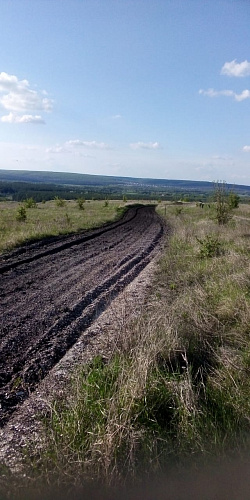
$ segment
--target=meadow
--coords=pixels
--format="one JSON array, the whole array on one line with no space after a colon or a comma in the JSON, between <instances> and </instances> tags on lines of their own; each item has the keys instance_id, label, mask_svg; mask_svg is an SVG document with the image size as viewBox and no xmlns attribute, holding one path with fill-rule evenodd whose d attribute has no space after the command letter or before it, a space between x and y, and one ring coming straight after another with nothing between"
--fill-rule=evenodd
<instances>
[{"instance_id":1,"label":"meadow","mask_svg":"<svg viewBox=\"0 0 250 500\"><path fill-rule=\"evenodd\" d=\"M29 241L34 241L49 236L54 236L77 232L99 226L107 222L115 219L119 214L119 207L123 207L124 203L120 201L86 201L82 199L74 200L70 201L59 198L42 203L36 203L31 199L27 199L26 202L21 203L10 201L0 202L0 253L11 250Z\"/></svg>"}]
</instances>

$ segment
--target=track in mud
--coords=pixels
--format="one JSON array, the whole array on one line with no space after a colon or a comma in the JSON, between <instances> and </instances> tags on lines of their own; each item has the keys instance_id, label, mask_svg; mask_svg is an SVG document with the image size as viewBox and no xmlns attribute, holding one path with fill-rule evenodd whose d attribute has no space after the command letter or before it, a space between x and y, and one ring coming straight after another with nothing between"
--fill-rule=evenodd
<instances>
[{"instance_id":1,"label":"track in mud","mask_svg":"<svg viewBox=\"0 0 250 500\"><path fill-rule=\"evenodd\" d=\"M4 425L16 408L22 403L80 336L109 304L140 272L149 262L164 233L164 227L153 206L130 208L121 220L101 228L76 235L52 239L49 243L42 242L28 246L13 253L0 262L0 405L0 426Z\"/></svg>"}]
</instances>

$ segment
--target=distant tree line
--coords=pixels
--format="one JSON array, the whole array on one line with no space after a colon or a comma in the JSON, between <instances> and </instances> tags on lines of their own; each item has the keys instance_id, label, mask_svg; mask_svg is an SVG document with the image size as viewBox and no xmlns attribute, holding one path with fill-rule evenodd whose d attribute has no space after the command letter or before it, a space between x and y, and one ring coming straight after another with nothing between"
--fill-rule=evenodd
<instances>
[{"instance_id":1,"label":"distant tree line","mask_svg":"<svg viewBox=\"0 0 250 500\"><path fill-rule=\"evenodd\" d=\"M124 197L128 200L147 200L170 201L174 202L179 201L187 202L189 201L210 202L212 194L210 190L207 191L203 189L189 192L185 189L178 188L169 186L167 190L162 186L143 185L127 186L116 185L90 186L75 186L57 185L52 183L15 181L11 182L4 181L0 181L0 200L7 199L20 202L31 198L36 202L48 201L59 197L66 200L75 199L82 197L86 199L105 200L124 199Z\"/></svg>"}]
</instances>

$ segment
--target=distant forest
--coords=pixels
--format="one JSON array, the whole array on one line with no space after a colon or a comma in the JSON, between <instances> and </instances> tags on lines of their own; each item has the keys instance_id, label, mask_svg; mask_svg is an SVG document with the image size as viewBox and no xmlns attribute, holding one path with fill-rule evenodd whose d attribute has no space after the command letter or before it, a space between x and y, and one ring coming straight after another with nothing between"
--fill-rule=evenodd
<instances>
[{"instance_id":1,"label":"distant forest","mask_svg":"<svg viewBox=\"0 0 250 500\"><path fill-rule=\"evenodd\" d=\"M32 198L37 202L52 200L57 196L64 199L76 199L80 197L87 199L122 199L133 200L137 199L141 200L184 201L210 201L213 195L214 183L201 181L150 179L80 174L48 172L20 171L16 171L0 170L0 200L6 199L16 201L22 201L28 198ZM227 184L228 191L232 191L241 196L241 201L250 202L250 186L236 185Z\"/></svg>"}]
</instances>

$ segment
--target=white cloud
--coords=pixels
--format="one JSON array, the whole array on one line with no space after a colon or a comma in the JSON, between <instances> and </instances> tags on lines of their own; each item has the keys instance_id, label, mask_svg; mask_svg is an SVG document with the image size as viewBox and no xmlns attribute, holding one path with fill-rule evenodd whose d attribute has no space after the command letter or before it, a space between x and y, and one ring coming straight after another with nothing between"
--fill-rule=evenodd
<instances>
[{"instance_id":1,"label":"white cloud","mask_svg":"<svg viewBox=\"0 0 250 500\"><path fill-rule=\"evenodd\" d=\"M217 91L212 88L211 88L207 90L200 89L199 92L199 94L202 94L211 97L216 97L221 95L226 96L233 96L234 94L234 92L230 90L227 90Z\"/></svg>"},{"instance_id":2,"label":"white cloud","mask_svg":"<svg viewBox=\"0 0 250 500\"><path fill-rule=\"evenodd\" d=\"M242 77L249 76L250 74L250 63L246 60L240 63L236 63L236 59L230 62L226 62L223 66L221 70L221 74L224 75L238 77Z\"/></svg>"},{"instance_id":3,"label":"white cloud","mask_svg":"<svg viewBox=\"0 0 250 500\"><path fill-rule=\"evenodd\" d=\"M199 91L199 95L200 94L211 97L217 97L221 96L232 97L237 101L239 102L244 100L248 98L250 98L250 90L246 89L241 92L241 94L236 93L231 90L225 90L217 91L212 88L211 88L207 90L200 89Z\"/></svg>"},{"instance_id":4,"label":"white cloud","mask_svg":"<svg viewBox=\"0 0 250 500\"><path fill-rule=\"evenodd\" d=\"M1 117L1 122L6 123L28 123L39 124L43 124L45 123L41 116L39 115L26 115L28 114L22 115L17 115L11 112L10 111L9 115L5 115Z\"/></svg>"},{"instance_id":5,"label":"white cloud","mask_svg":"<svg viewBox=\"0 0 250 500\"><path fill-rule=\"evenodd\" d=\"M214 160L227 161L227 162L233 159L232 158L232 157L225 155L226 156L220 155L213 155L212 158Z\"/></svg>"},{"instance_id":6,"label":"white cloud","mask_svg":"<svg viewBox=\"0 0 250 500\"><path fill-rule=\"evenodd\" d=\"M246 99L249 98L250 98L250 90L244 89L246 90L243 90L241 94L235 94L234 96L237 101L241 101Z\"/></svg>"},{"instance_id":7,"label":"white cloud","mask_svg":"<svg viewBox=\"0 0 250 500\"><path fill-rule=\"evenodd\" d=\"M242 150L245 152L250 152L250 146L246 145L245 145Z\"/></svg>"},{"instance_id":8,"label":"white cloud","mask_svg":"<svg viewBox=\"0 0 250 500\"><path fill-rule=\"evenodd\" d=\"M6 94L1 97L0 102L3 108L9 111L19 112L28 111L42 110L47 112L52 110L52 101L47 98L41 98L36 91L26 90L20 93L14 92L10 92Z\"/></svg>"},{"instance_id":9,"label":"white cloud","mask_svg":"<svg viewBox=\"0 0 250 500\"><path fill-rule=\"evenodd\" d=\"M132 143L130 144L130 148L135 150L140 149L148 149L153 150L160 149L160 145L159 142L147 142L149 143L142 142L138 141L140 142Z\"/></svg>"},{"instance_id":10,"label":"white cloud","mask_svg":"<svg viewBox=\"0 0 250 500\"><path fill-rule=\"evenodd\" d=\"M93 154L87 154L82 152L83 149L102 150L108 150L112 148L109 145L103 142L91 141L85 141L77 139L75 140L70 140L61 145L57 144L53 146L46 149L46 153L51 153L55 154L62 153L73 153L75 155L87 158L94 158Z\"/></svg>"},{"instance_id":11,"label":"white cloud","mask_svg":"<svg viewBox=\"0 0 250 500\"><path fill-rule=\"evenodd\" d=\"M47 153L51 153L55 154L65 152L70 152L68 151L63 147L58 145L56 145L56 146L48 148L44 151Z\"/></svg>"},{"instance_id":12,"label":"white cloud","mask_svg":"<svg viewBox=\"0 0 250 500\"><path fill-rule=\"evenodd\" d=\"M71 140L66 142L65 145L67 147L81 147L93 149L111 149L111 147L107 144L103 142L91 141L85 141L77 139L78 140Z\"/></svg>"},{"instance_id":13,"label":"white cloud","mask_svg":"<svg viewBox=\"0 0 250 500\"><path fill-rule=\"evenodd\" d=\"M29 82L26 80L22 80L18 81L17 77L14 75L10 75L4 72L0 72L0 91L6 91L8 92L14 90L18 90L20 91L25 88L29 86Z\"/></svg>"},{"instance_id":14,"label":"white cloud","mask_svg":"<svg viewBox=\"0 0 250 500\"><path fill-rule=\"evenodd\" d=\"M43 119L37 115L23 114L19 117L16 113L22 113L33 111L43 111L48 112L52 110L53 106L53 100L43 96L46 95L46 91L39 92L36 90L31 89L28 80L20 80L14 75L10 75L4 72L0 72L0 104L5 110L10 111L10 114L2 117L1 121L9 123L44 123Z\"/></svg>"},{"instance_id":15,"label":"white cloud","mask_svg":"<svg viewBox=\"0 0 250 500\"><path fill-rule=\"evenodd\" d=\"M110 117L114 120L120 119L123 117L119 114L117 114Z\"/></svg>"},{"instance_id":16,"label":"white cloud","mask_svg":"<svg viewBox=\"0 0 250 500\"><path fill-rule=\"evenodd\" d=\"M108 163L105 165L111 167L115 168L119 168L123 165L122 164L121 162L116 162L118 163Z\"/></svg>"}]
</instances>

